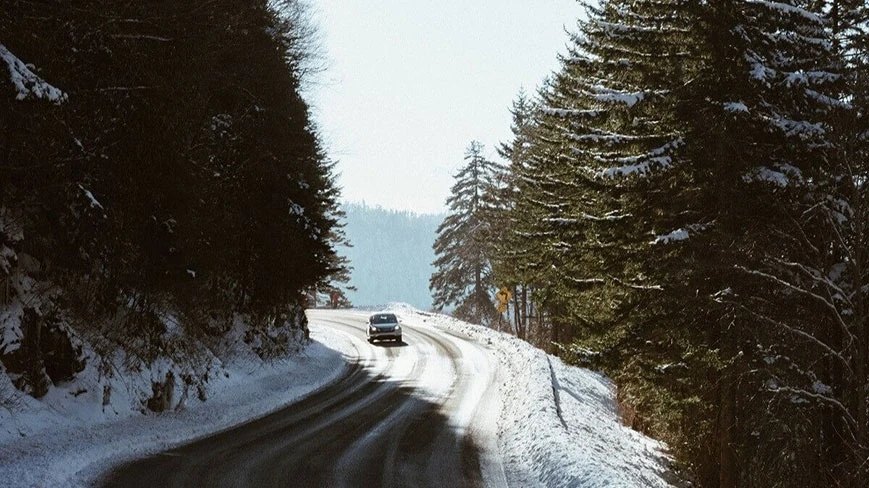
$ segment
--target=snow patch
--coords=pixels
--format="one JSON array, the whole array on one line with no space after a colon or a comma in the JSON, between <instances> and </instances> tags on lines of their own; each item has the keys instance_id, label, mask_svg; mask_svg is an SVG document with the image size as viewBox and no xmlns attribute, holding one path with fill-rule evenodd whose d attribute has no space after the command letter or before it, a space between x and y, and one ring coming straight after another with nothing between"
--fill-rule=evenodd
<instances>
[{"instance_id":1,"label":"snow patch","mask_svg":"<svg viewBox=\"0 0 869 488\"><path fill-rule=\"evenodd\" d=\"M0 59L6 62L8 67L11 81L17 92L16 99L23 100L31 96L40 99L44 99L59 104L67 100L67 94L46 82L32 71L30 67L18 58L12 53L2 44L0 44Z\"/></svg>"},{"instance_id":2,"label":"snow patch","mask_svg":"<svg viewBox=\"0 0 869 488\"><path fill-rule=\"evenodd\" d=\"M802 174L799 169L789 164L783 164L774 169L765 166L761 166L757 168L751 173L743 177L744 182L753 182L753 181L770 183L776 186L784 188L788 186L792 181L799 182L802 180Z\"/></svg>"},{"instance_id":3,"label":"snow patch","mask_svg":"<svg viewBox=\"0 0 869 488\"><path fill-rule=\"evenodd\" d=\"M676 480L669 466L671 461L665 453L666 446L623 425L618 415L613 384L603 375L581 368L571 366L517 338L485 327L469 324L446 316L394 307L394 311L420 318L423 325L466 336L489 348L497 360L496 380L500 390L499 441L508 486L579 486L592 488L617 486L672 487Z\"/></svg>"},{"instance_id":4,"label":"snow patch","mask_svg":"<svg viewBox=\"0 0 869 488\"><path fill-rule=\"evenodd\" d=\"M655 245L662 244L666 244L677 241L687 240L689 237L689 232L685 229L681 228L671 232L667 234L662 235L658 235L650 244Z\"/></svg>"},{"instance_id":5,"label":"snow patch","mask_svg":"<svg viewBox=\"0 0 869 488\"><path fill-rule=\"evenodd\" d=\"M748 113L749 111L748 107L744 103L738 102L728 102L723 104L725 111L730 112L739 112Z\"/></svg>"}]
</instances>

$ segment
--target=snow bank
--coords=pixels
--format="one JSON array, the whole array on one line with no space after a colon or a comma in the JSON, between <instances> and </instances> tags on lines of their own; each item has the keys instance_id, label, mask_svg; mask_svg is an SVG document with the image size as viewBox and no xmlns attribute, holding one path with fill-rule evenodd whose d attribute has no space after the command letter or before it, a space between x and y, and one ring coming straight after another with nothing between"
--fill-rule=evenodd
<instances>
[{"instance_id":1,"label":"snow bank","mask_svg":"<svg viewBox=\"0 0 869 488\"><path fill-rule=\"evenodd\" d=\"M108 466L167 449L270 413L335 380L345 369L344 355L353 348L343 335L318 327L311 330L313 342L297 356L281 361L265 363L250 354L225 364L219 376L209 381L209 399L203 402L194 395L184 401L180 410L164 414L145 414L130 407L129 399L119 395L112 395L112 403L104 408L99 407L99 395L70 385L54 387L46 398L36 400L21 394L17 405L0 405L0 486L9 487L51 486L56 487L87 486ZM0 390L14 388L11 384L0 383ZM0 374L0 381L8 382L6 375Z\"/></svg>"},{"instance_id":2,"label":"snow bank","mask_svg":"<svg viewBox=\"0 0 869 488\"><path fill-rule=\"evenodd\" d=\"M520 339L484 327L468 324L449 317L416 311L406 306L394 306L393 310L406 316L413 314L423 317L425 324L464 335L490 347L498 362L498 379L502 404L499 422L499 442L507 478L510 486L597 487L670 487L673 477L669 468L670 460L665 453L666 446L621 424L616 407L614 385L603 375L584 369L565 365L558 357L550 356Z\"/></svg>"}]
</instances>

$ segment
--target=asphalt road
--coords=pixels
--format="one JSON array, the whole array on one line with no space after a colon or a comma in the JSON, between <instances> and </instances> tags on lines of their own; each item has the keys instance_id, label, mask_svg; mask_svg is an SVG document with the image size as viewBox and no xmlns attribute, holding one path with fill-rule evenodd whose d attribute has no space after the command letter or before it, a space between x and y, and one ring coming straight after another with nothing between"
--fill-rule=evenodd
<instances>
[{"instance_id":1,"label":"asphalt road","mask_svg":"<svg viewBox=\"0 0 869 488\"><path fill-rule=\"evenodd\" d=\"M304 487L397 486L468 487L506 485L495 438L497 410L496 390L493 386L494 368L487 352L479 345L408 320L403 325L403 344L368 344L365 340L365 316L361 313L317 310L307 312L312 325L332 327L348 335L356 350L344 375L336 382L294 404L262 418L187 445L121 466L104 477L101 487Z\"/></svg>"}]
</instances>

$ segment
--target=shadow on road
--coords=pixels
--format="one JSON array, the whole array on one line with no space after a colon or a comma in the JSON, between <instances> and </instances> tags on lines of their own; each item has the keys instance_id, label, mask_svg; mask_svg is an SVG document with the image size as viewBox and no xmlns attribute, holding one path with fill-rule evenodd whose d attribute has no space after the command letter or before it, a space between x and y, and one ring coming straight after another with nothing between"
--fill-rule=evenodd
<instances>
[{"instance_id":1,"label":"shadow on road","mask_svg":"<svg viewBox=\"0 0 869 488\"><path fill-rule=\"evenodd\" d=\"M409 345L403 341L376 341L371 344L376 345L388 348L403 347Z\"/></svg>"},{"instance_id":2,"label":"shadow on road","mask_svg":"<svg viewBox=\"0 0 869 488\"><path fill-rule=\"evenodd\" d=\"M458 432L440 410L440 404L421 396L417 390L406 383L374 376L358 364L353 364L346 375L331 385L288 407L237 427L174 449L126 464L105 475L96 486L113 487L176 487L209 486L255 487L362 486L481 486L479 450L472 440ZM401 347L406 343L391 343L384 347Z\"/></svg>"}]
</instances>

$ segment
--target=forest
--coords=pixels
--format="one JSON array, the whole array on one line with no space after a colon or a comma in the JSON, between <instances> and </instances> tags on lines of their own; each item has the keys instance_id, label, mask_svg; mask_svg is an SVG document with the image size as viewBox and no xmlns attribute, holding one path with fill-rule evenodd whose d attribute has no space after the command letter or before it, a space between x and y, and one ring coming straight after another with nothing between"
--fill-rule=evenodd
<instances>
[{"instance_id":1,"label":"forest","mask_svg":"<svg viewBox=\"0 0 869 488\"><path fill-rule=\"evenodd\" d=\"M302 92L310 74L319 68L308 4L295 0L124 2L109 0L46 2L0 0L0 376L7 376L16 389L39 398L55 383L72 379L89 362L99 362L100 378L159 370L147 408L159 411L173 406L173 387L196 387L203 396L221 341L238 338L264 358L297 348L307 337L304 296L307 289L324 288L347 272L346 260L336 255L335 246L344 240L332 161L326 155ZM5 378L0 383L0 407L15 398ZM102 404L107 405L112 392L107 381Z\"/></svg>"},{"instance_id":2,"label":"forest","mask_svg":"<svg viewBox=\"0 0 869 488\"><path fill-rule=\"evenodd\" d=\"M340 248L339 253L347 258L352 265L349 284L353 288L346 291L346 297L353 306L368 307L384 306L393 301L399 300L422 310L430 310L431 298L427 285L427 281L433 270L431 262L434 258L431 246L435 236L435 230L443 216L401 212L364 204L344 203L341 208L345 215L345 234L352 246Z\"/></svg>"},{"instance_id":3,"label":"forest","mask_svg":"<svg viewBox=\"0 0 869 488\"><path fill-rule=\"evenodd\" d=\"M604 371L617 384L621 415L627 424L667 442L685 477L701 487L869 486L869 190L869 7L863 0L605 0L584 3L587 13L569 33L568 48L559 68L533 95L521 91L512 104L512 139L498 145L499 161L488 160L481 142L470 143L434 244L436 269L430 282L436 308L453 307L459 318L492 325L500 317L509 318L513 333L577 365ZM504 286L512 293L504 315L495 310L495 292Z\"/></svg>"}]
</instances>

